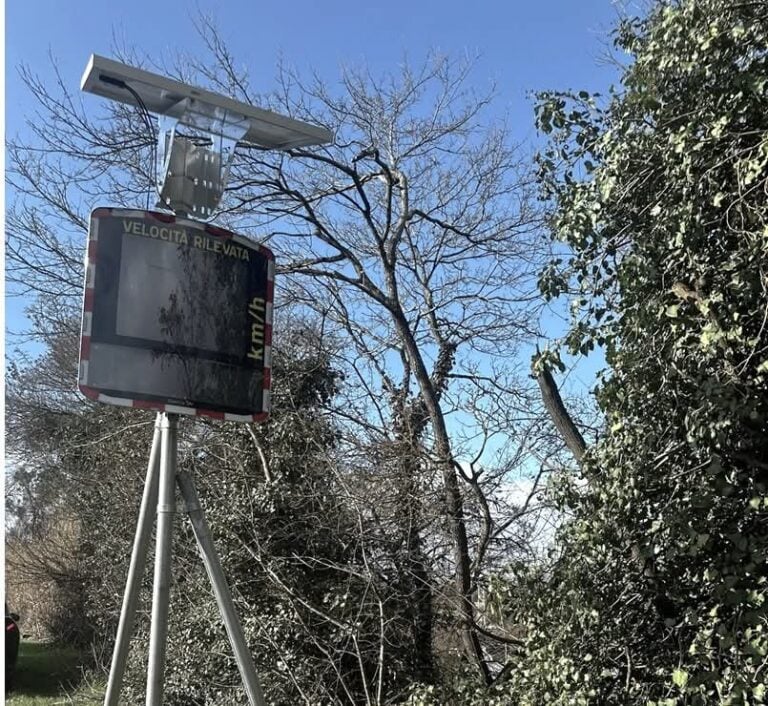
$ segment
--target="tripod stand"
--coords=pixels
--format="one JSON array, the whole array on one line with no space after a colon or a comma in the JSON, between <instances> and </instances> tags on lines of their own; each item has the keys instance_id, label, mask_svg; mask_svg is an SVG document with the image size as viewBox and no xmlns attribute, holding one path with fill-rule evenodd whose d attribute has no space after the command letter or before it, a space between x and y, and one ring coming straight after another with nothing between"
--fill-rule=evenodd
<instances>
[{"instance_id":1,"label":"tripod stand","mask_svg":"<svg viewBox=\"0 0 768 706\"><path fill-rule=\"evenodd\" d=\"M105 699L104 706L117 706L126 664L130 639L135 617L141 580L144 572L152 526L152 508L156 505L157 525L146 699L146 706L162 706L171 576L172 533L175 510L175 488L177 484L182 495L204 565L208 574L247 695L252 706L266 706L259 682L225 578L192 479L177 467L178 414L158 413L156 421L148 468L137 525Z\"/></svg>"}]
</instances>

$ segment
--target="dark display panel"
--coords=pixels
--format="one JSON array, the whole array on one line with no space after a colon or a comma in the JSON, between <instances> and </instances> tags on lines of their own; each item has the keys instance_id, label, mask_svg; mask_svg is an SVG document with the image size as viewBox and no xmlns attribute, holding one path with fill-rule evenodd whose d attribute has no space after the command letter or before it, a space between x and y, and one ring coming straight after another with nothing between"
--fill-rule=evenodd
<instances>
[{"instance_id":1,"label":"dark display panel","mask_svg":"<svg viewBox=\"0 0 768 706\"><path fill-rule=\"evenodd\" d=\"M249 350L250 334L247 306L251 299L250 262L213 255L208 251L181 246L172 247L161 241L148 240L134 235L127 235L122 239L115 331L118 336L138 338L241 357Z\"/></svg>"},{"instance_id":2,"label":"dark display panel","mask_svg":"<svg viewBox=\"0 0 768 706\"><path fill-rule=\"evenodd\" d=\"M81 366L81 386L116 398L157 402L241 415L261 414L266 411L265 380L270 323L267 319L271 288L268 275L272 253L232 235L193 221L178 221L162 214L101 209L94 212L89 249L93 280L90 303L87 289L85 315L91 317L86 367Z\"/></svg>"}]
</instances>

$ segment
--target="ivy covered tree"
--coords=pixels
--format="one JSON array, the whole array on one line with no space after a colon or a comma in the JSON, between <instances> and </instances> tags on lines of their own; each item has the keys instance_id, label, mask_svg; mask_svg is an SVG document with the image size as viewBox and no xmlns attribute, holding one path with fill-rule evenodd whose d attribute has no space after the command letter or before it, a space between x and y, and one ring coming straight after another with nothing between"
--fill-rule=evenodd
<instances>
[{"instance_id":1,"label":"ivy covered tree","mask_svg":"<svg viewBox=\"0 0 768 706\"><path fill-rule=\"evenodd\" d=\"M510 600L508 607L526 629L526 646L507 688L514 704L763 704L768 697L768 563L768 233L768 3L688 0L656 3L645 18L623 20L616 34L616 46L631 56L619 90L604 105L588 94L545 94L538 108L539 126L551 139L540 160L543 195L553 203L552 230L572 254L554 261L541 280L546 295L570 297L575 318L566 342L571 351L586 353L602 345L611 373L597 391L606 419L605 435L582 459L583 482L563 483L558 492L561 505L573 515L560 534L560 556L549 573L521 572L536 600Z\"/></svg>"}]
</instances>

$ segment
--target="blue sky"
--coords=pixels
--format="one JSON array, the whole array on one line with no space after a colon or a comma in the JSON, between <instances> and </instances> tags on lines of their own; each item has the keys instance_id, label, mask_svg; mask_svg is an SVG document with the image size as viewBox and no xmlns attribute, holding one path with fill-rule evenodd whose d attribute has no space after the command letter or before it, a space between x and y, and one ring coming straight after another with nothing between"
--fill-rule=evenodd
<instances>
[{"instance_id":1,"label":"blue sky","mask_svg":"<svg viewBox=\"0 0 768 706\"><path fill-rule=\"evenodd\" d=\"M315 70L324 78L332 81L341 65L366 63L375 71L393 66L406 55L416 60L431 48L452 54L480 54L478 81L497 81L502 104L520 121L520 131L527 134L533 122L527 91L545 88L606 89L615 71L600 60L605 53L605 36L618 14L611 0L520 0L465 2L427 0L360 2L247 2L243 0L224 2L167 0L123 2L40 0L6 0L7 127L11 133L19 129L30 102L16 76L16 66L24 61L43 76L50 75L49 52L53 54L65 80L76 86L90 52L110 55L115 42L133 45L151 57L171 56L180 49L193 50L200 44L191 24L198 11L212 14L238 59L249 66L255 87L269 90L277 56L298 68Z\"/></svg>"},{"instance_id":2,"label":"blue sky","mask_svg":"<svg viewBox=\"0 0 768 706\"><path fill-rule=\"evenodd\" d=\"M535 139L530 91L545 89L583 89L604 92L616 78L616 69L606 61L609 31L619 14L611 0L518 0L465 2L426 0L375 2L307 1L258 3L245 0L189 3L178 0L111 2L91 0L6 0L6 130L9 137L25 133L24 120L33 114L34 102L18 78L17 65L25 63L44 80L52 80L52 55L64 81L76 90L89 55L93 52L110 57L116 44L132 47L154 60L171 59L177 51L194 52L202 46L192 21L200 12L211 15L237 59L249 69L253 89L267 93L272 88L278 56L304 74L314 71L332 83L343 66L367 64L374 74L395 67L405 56L417 63L430 49L453 55L480 55L474 75L479 87L496 83L499 110L508 112L517 139ZM6 328L17 331L22 325L23 301L9 300L6 307Z\"/></svg>"}]
</instances>

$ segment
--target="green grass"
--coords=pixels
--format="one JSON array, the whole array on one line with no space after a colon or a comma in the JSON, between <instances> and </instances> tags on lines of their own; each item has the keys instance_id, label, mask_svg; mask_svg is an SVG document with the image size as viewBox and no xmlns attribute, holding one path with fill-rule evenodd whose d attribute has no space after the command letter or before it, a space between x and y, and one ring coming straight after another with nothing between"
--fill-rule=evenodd
<instances>
[{"instance_id":1,"label":"green grass","mask_svg":"<svg viewBox=\"0 0 768 706\"><path fill-rule=\"evenodd\" d=\"M6 696L6 703L10 706L52 706L75 704L79 706L90 706L102 703L103 694L98 688L83 681L82 655L75 650L64 647L58 647L42 643L33 643L22 640L17 665L13 691Z\"/></svg>"}]
</instances>

